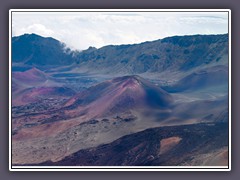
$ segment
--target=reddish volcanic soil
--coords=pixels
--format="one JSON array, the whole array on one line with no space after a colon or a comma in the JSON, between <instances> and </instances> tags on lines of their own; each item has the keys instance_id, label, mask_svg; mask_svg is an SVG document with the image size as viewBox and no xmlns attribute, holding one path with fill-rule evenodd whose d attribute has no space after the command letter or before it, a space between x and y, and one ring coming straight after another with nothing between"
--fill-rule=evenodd
<instances>
[{"instance_id":1,"label":"reddish volcanic soil","mask_svg":"<svg viewBox=\"0 0 240 180\"><path fill-rule=\"evenodd\" d=\"M64 107L59 106L59 109L55 109L51 111L44 111L39 113L33 111L27 115L23 116L17 114L14 119L13 124L13 129L19 129L17 134L15 134L14 139L21 139L31 137L47 136L51 134L56 134L53 132L60 132L73 126L80 122L88 121L95 118L99 118L112 117L124 113L129 112L129 110L144 109L168 109L172 102L172 97L166 92L138 76L125 76L104 82L90 88L76 95L67 102ZM51 97L62 95L63 90L66 95L66 89L59 91L59 88L47 87L41 87L39 88L32 88L23 93L22 98L13 100L17 104L28 102L37 102L39 97L44 96L51 95ZM62 121L68 119L75 118L78 117L79 121ZM28 128L22 128L27 124Z\"/></svg>"},{"instance_id":2,"label":"reddish volcanic soil","mask_svg":"<svg viewBox=\"0 0 240 180\"><path fill-rule=\"evenodd\" d=\"M75 93L74 91L68 88L60 87L38 87L36 88L29 88L21 91L14 95L12 101L13 106L25 105L26 104L36 102L40 100L42 98L47 98L48 96L52 98L57 97L64 97L64 96L68 97L74 95Z\"/></svg>"},{"instance_id":3,"label":"reddish volcanic soil","mask_svg":"<svg viewBox=\"0 0 240 180\"><path fill-rule=\"evenodd\" d=\"M130 109L143 108L147 109L150 108L168 108L173 101L171 96L166 92L143 79L138 76L126 76L124 77L116 78L112 80L101 83L77 95L69 100L64 106L71 109L72 113L74 113L75 109L79 112L79 109L85 109L80 112L83 114L87 114L87 118L92 118L103 117L111 115L116 113L120 113Z\"/></svg>"},{"instance_id":4,"label":"reddish volcanic soil","mask_svg":"<svg viewBox=\"0 0 240 180\"><path fill-rule=\"evenodd\" d=\"M17 164L40 163L52 163L70 165L155 165L163 164L166 165L177 165L216 164L225 165L228 159L227 152L217 151L227 144L226 130L222 135L222 128L227 129L226 125L217 125L215 127L211 124L201 124L189 126L179 126L148 130L138 134L139 138L132 133L144 130L144 128L161 126L161 122L165 117L168 121L168 114L174 109L172 96L165 91L149 82L137 76L126 76L103 82L89 88L72 97L69 100L65 99L57 106L53 104L56 109L51 109L51 105L47 107L34 103L29 106L12 107L17 109L12 120L13 162ZM68 90L49 87L36 87L26 91L25 98L28 102L42 96L59 97ZM152 120L146 113L148 111L152 113L156 111ZM102 151L102 144L111 143L106 146L110 149ZM207 150L195 152L197 148ZM95 154L99 157L95 164ZM51 100L44 103L51 103ZM217 128L213 132L212 128Z\"/></svg>"},{"instance_id":5,"label":"reddish volcanic soil","mask_svg":"<svg viewBox=\"0 0 240 180\"><path fill-rule=\"evenodd\" d=\"M36 68L32 68L32 69L22 72L13 72L12 74L12 78L13 78L23 83L30 84L35 84L41 82L45 82L47 79L46 75L44 74L45 73Z\"/></svg>"},{"instance_id":6,"label":"reddish volcanic soil","mask_svg":"<svg viewBox=\"0 0 240 180\"><path fill-rule=\"evenodd\" d=\"M179 137L169 137L171 138L166 138L161 140L160 143L160 148L161 146L159 154L163 154L175 147L181 140L181 138Z\"/></svg>"},{"instance_id":7,"label":"reddish volcanic soil","mask_svg":"<svg viewBox=\"0 0 240 180\"><path fill-rule=\"evenodd\" d=\"M34 97L36 94L38 90L34 90L30 88L34 88L40 86L38 85L44 84L47 80L47 75L45 75L45 73L41 71L36 68L32 68L32 69L22 72L13 72L12 75L12 105L15 106L24 105L30 102L36 101L36 97Z\"/></svg>"},{"instance_id":8,"label":"reddish volcanic soil","mask_svg":"<svg viewBox=\"0 0 240 180\"><path fill-rule=\"evenodd\" d=\"M212 154L212 156L208 157L208 158L205 163L206 167L207 165L214 166L227 166L228 164L228 149L226 148L224 149L222 149L218 151L217 152Z\"/></svg>"},{"instance_id":9,"label":"reddish volcanic soil","mask_svg":"<svg viewBox=\"0 0 240 180\"><path fill-rule=\"evenodd\" d=\"M67 129L75 126L81 123L82 122L80 118L80 120L74 119L76 120L62 121L54 122L50 124L45 124L29 128L25 128L18 131L18 132L14 137L13 135L13 140L23 140L32 139L36 138L53 136Z\"/></svg>"},{"instance_id":10,"label":"reddish volcanic soil","mask_svg":"<svg viewBox=\"0 0 240 180\"><path fill-rule=\"evenodd\" d=\"M191 125L175 126L152 128L139 132L124 136L108 144L102 144L96 147L94 147L83 149L64 157L60 160L55 161L51 160L46 160L45 162L37 163L30 163L30 165L43 166L187 166L228 166L228 155L227 146L228 142L227 131L228 126L227 123L210 124L204 123L202 124L195 124ZM165 151L164 154L159 154L159 151Z\"/></svg>"}]
</instances>

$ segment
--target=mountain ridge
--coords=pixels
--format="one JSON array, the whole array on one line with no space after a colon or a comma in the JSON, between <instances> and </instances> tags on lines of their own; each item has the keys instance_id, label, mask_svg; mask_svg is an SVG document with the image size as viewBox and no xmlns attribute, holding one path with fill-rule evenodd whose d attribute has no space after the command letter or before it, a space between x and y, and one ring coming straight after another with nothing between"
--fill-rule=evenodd
<instances>
[{"instance_id":1,"label":"mountain ridge","mask_svg":"<svg viewBox=\"0 0 240 180\"><path fill-rule=\"evenodd\" d=\"M31 65L38 65L42 66L47 65L65 65L73 63L72 53L71 55L70 49L65 49L65 44L51 37L49 37L45 38L36 34L24 34L24 35L12 37L12 62L19 63L21 63Z\"/></svg>"},{"instance_id":2,"label":"mountain ridge","mask_svg":"<svg viewBox=\"0 0 240 180\"><path fill-rule=\"evenodd\" d=\"M93 47L89 47L89 48L80 52L73 52L69 48L67 54L61 42L50 37L44 38L35 34L27 34L12 38L12 61L41 66L46 65L57 65L55 66L69 65L73 64L76 69L76 67L91 71L97 71L110 74L114 71L115 73L130 74L136 74L148 72L161 72L166 70L183 71L187 71L200 66L205 66L217 64L228 64L228 34L214 35L198 35L176 36L168 37L152 41L148 41L137 44L113 45L108 45L97 49Z\"/></svg>"}]
</instances>

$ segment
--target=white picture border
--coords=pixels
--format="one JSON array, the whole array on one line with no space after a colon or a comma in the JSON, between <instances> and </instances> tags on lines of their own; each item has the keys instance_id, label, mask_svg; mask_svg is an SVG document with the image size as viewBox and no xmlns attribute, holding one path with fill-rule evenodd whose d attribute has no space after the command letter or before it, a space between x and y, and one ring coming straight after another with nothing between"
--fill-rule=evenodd
<instances>
[{"instance_id":1,"label":"white picture border","mask_svg":"<svg viewBox=\"0 0 240 180\"><path fill-rule=\"evenodd\" d=\"M9 171L231 171L231 10L229 9L10 9L9 12ZM11 94L12 66L11 55L12 51L11 47L12 39L12 13L15 12L111 12L127 12L125 11L132 12L228 12L228 25L229 47L229 148L229 162L228 166L12 166L12 152L11 154L12 149L11 144L12 146L12 137L11 133L12 129L12 125L11 98Z\"/></svg>"}]
</instances>

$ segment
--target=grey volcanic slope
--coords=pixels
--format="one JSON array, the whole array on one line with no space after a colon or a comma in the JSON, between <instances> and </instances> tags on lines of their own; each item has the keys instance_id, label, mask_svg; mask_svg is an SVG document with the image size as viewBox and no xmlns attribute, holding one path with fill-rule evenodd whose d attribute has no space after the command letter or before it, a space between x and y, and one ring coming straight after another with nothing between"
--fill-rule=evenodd
<instances>
[{"instance_id":1,"label":"grey volcanic slope","mask_svg":"<svg viewBox=\"0 0 240 180\"><path fill-rule=\"evenodd\" d=\"M184 118L185 119L189 119L193 118L194 119L198 119L204 122L211 121L228 121L228 96L223 96L216 99L210 100L197 100L185 103L180 103L175 106L173 111L171 115L177 117L181 118L183 123Z\"/></svg>"},{"instance_id":2,"label":"grey volcanic slope","mask_svg":"<svg viewBox=\"0 0 240 180\"><path fill-rule=\"evenodd\" d=\"M24 35L12 38L12 62L20 62L25 64L34 65L65 65L73 63L74 59L72 54L69 49L65 51L64 47L63 43L62 43L55 39L48 37L50 38L45 38L35 34L24 34Z\"/></svg>"},{"instance_id":3,"label":"grey volcanic slope","mask_svg":"<svg viewBox=\"0 0 240 180\"><path fill-rule=\"evenodd\" d=\"M161 87L164 89L169 92L173 93L177 92L188 91L199 90L205 88L210 88L214 87L215 89L219 87L217 86L226 86L222 88L227 89L228 89L228 67L226 66L220 65L222 66L216 66L208 68L203 69L205 70L200 70L190 74L181 79L175 84L169 86Z\"/></svg>"},{"instance_id":4,"label":"grey volcanic slope","mask_svg":"<svg viewBox=\"0 0 240 180\"><path fill-rule=\"evenodd\" d=\"M57 162L48 161L40 164L32 164L30 165L51 166L124 166L166 166L187 165L188 163L192 165L217 165L213 163L216 153L224 155L219 156L218 165L228 165L227 149L228 143L228 123L219 123L215 124L205 123L204 124L200 124L177 126L165 127L148 129L137 133L125 136L111 143L92 148L81 150ZM207 162L200 162L203 164L199 164L198 156L207 158ZM192 162L196 162L197 160L198 164L192 164Z\"/></svg>"},{"instance_id":5,"label":"grey volcanic slope","mask_svg":"<svg viewBox=\"0 0 240 180\"><path fill-rule=\"evenodd\" d=\"M126 45L120 45L116 46L112 45L106 46L98 49L94 48L90 48L82 52L77 55L77 62L81 68L102 72L113 73L138 74L146 72L161 72L166 70L177 71L187 71L198 67L213 66L216 64L228 64L228 33L223 35L204 35L182 36L176 36L162 39L150 42L145 42L140 44Z\"/></svg>"}]
</instances>

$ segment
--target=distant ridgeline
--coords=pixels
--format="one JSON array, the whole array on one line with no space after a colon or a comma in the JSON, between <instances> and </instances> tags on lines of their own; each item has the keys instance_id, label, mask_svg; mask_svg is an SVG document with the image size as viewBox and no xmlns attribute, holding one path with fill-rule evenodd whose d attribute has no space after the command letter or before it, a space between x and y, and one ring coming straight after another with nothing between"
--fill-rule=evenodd
<instances>
[{"instance_id":1,"label":"distant ridgeline","mask_svg":"<svg viewBox=\"0 0 240 180\"><path fill-rule=\"evenodd\" d=\"M35 34L24 34L24 35L12 38L12 62L21 63L23 63L29 65L41 65L39 66L48 65L68 65L73 63L74 61L72 54L72 53L69 49L65 49L65 48L64 44L55 39L48 37L50 38L45 38Z\"/></svg>"},{"instance_id":2,"label":"distant ridgeline","mask_svg":"<svg viewBox=\"0 0 240 180\"><path fill-rule=\"evenodd\" d=\"M228 65L228 34L218 35L202 35L180 36L169 37L154 41L137 44L127 45L109 45L98 49L91 47L80 52L72 51L64 46L64 44L52 38L46 38L33 34L24 34L24 35L12 38L12 62L35 66L56 65L54 66L71 65L78 66L85 69L109 73L114 72L134 74L148 72L161 72L167 70L187 71L200 66Z\"/></svg>"}]
</instances>

